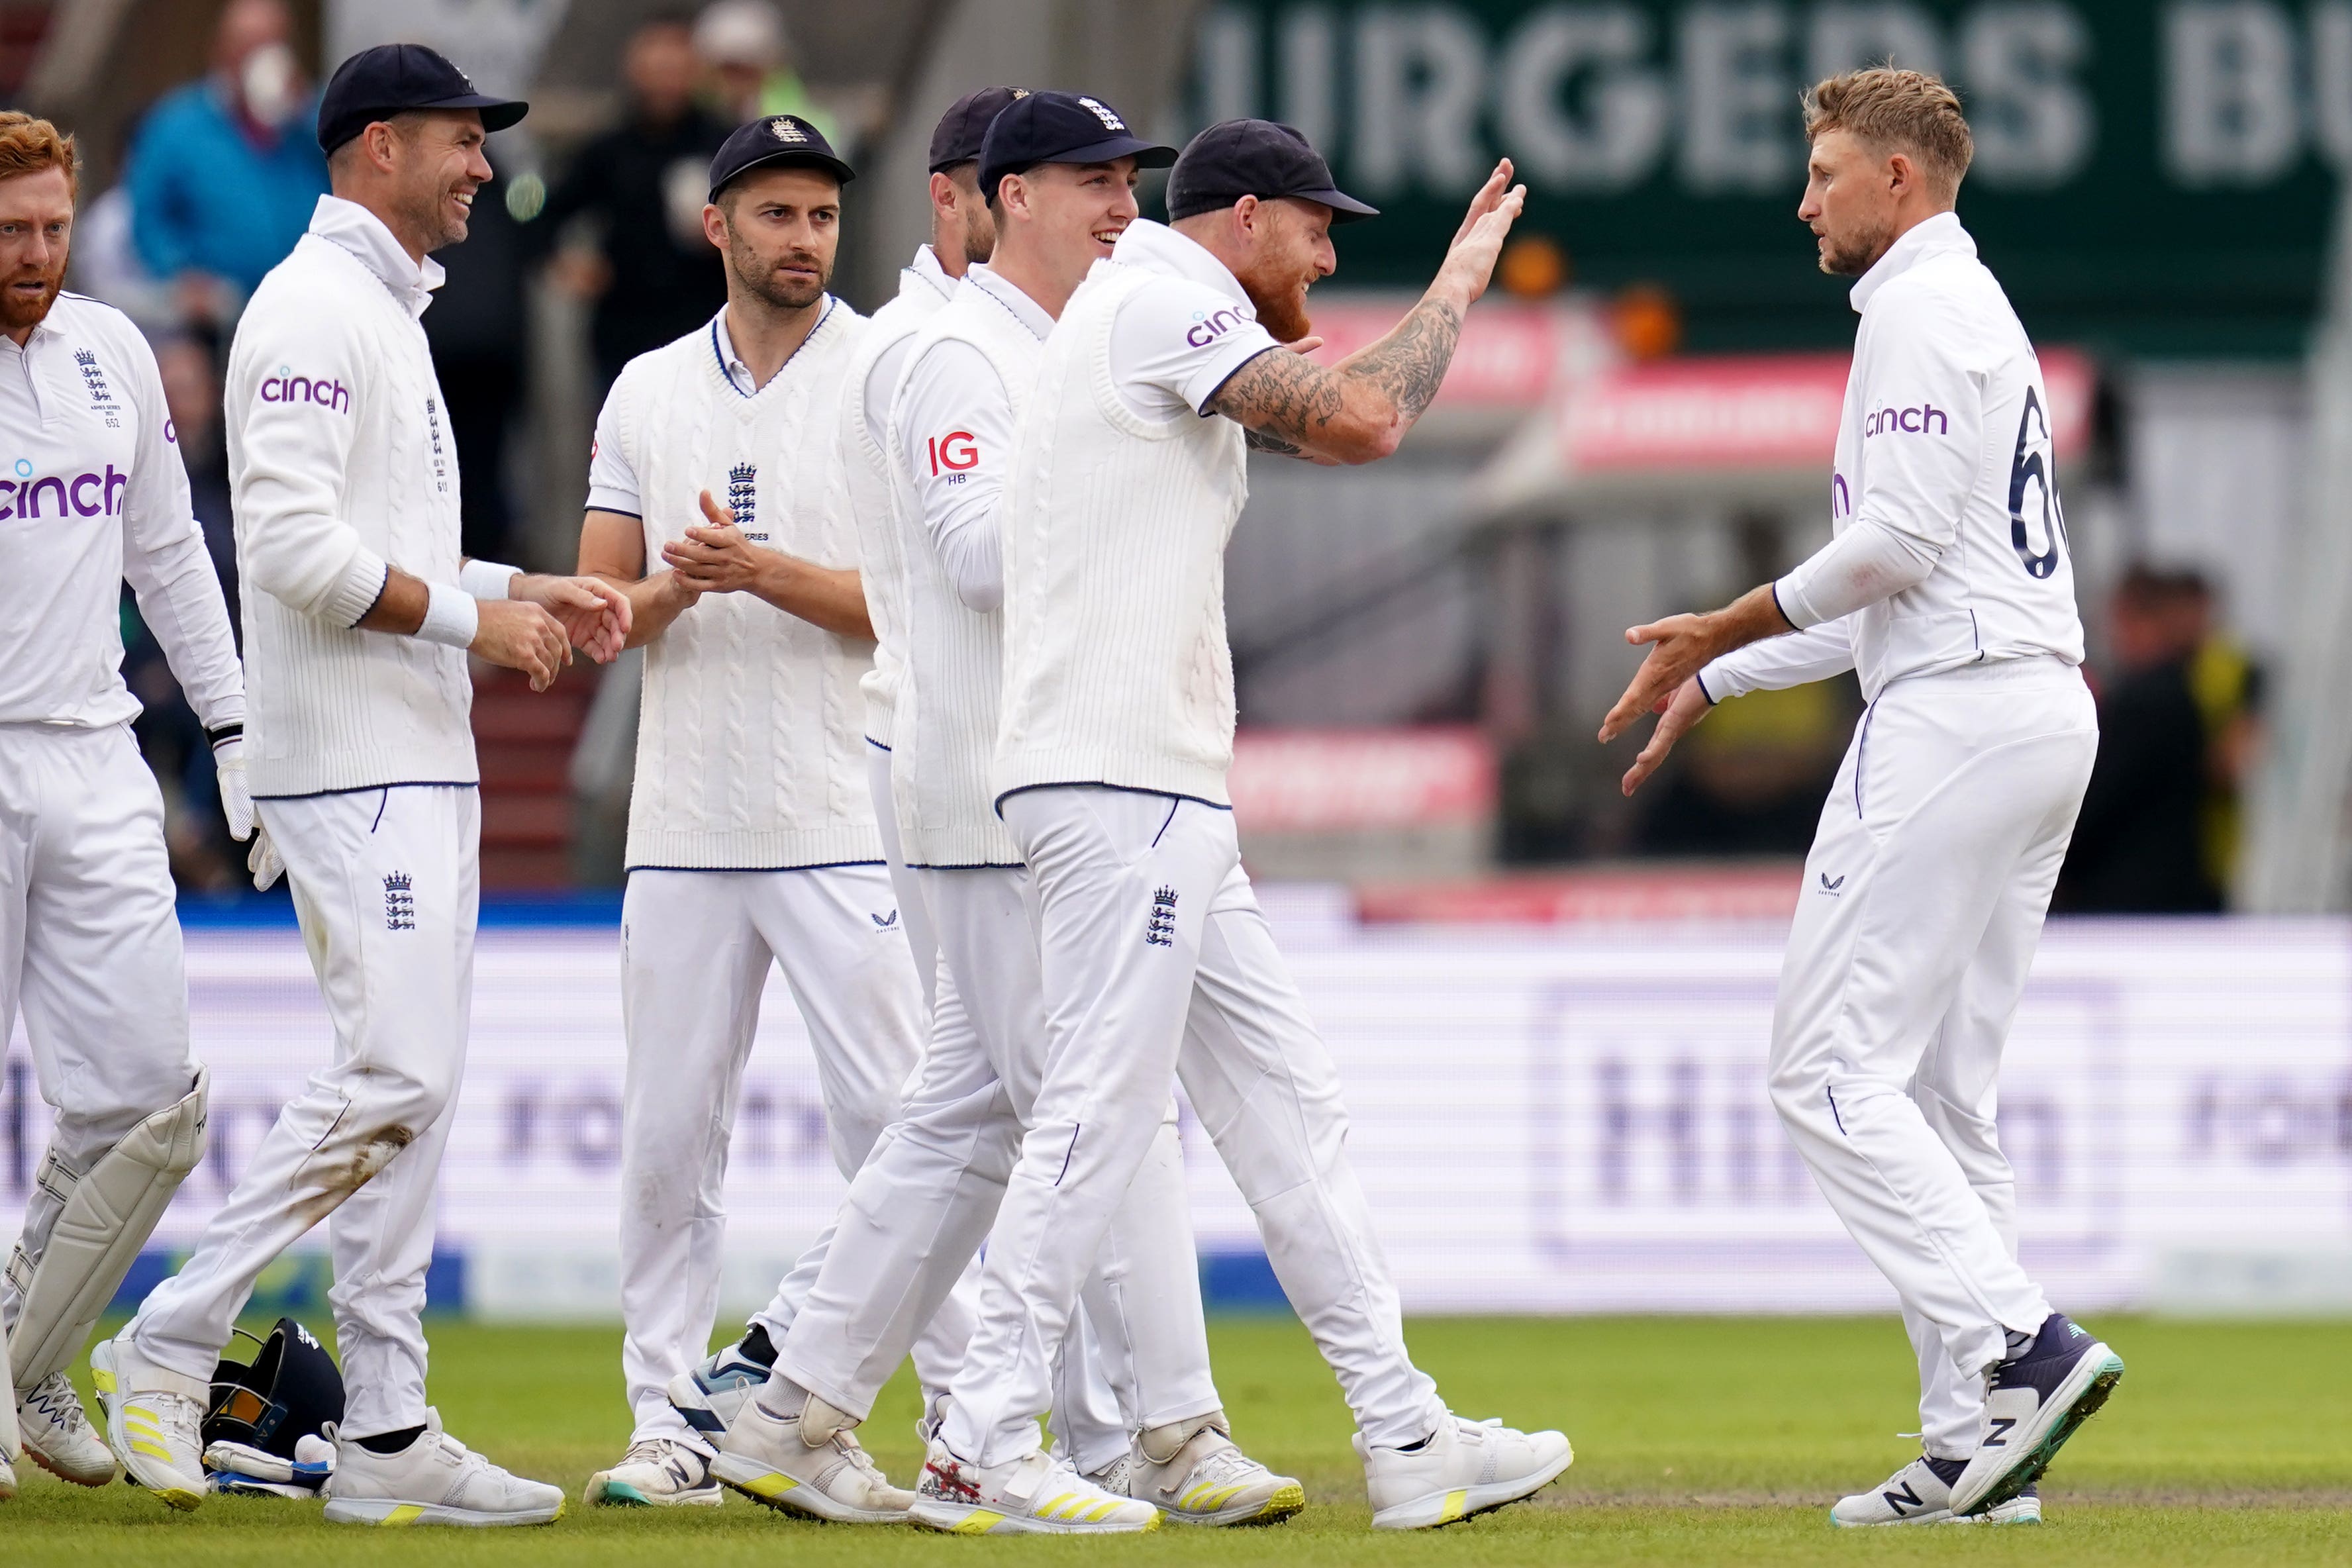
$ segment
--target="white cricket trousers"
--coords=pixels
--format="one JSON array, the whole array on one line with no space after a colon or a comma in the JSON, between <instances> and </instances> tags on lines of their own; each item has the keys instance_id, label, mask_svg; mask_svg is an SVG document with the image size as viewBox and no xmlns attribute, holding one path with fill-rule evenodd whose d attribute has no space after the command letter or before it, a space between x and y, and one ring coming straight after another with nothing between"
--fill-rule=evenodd
<instances>
[{"instance_id":1,"label":"white cricket trousers","mask_svg":"<svg viewBox=\"0 0 2352 1568\"><path fill-rule=\"evenodd\" d=\"M2004 1331L2035 1331L2051 1309L2016 1258L2015 1182L1995 1129L1999 1065L2097 749L2095 703L2077 669L2053 658L2002 661L1889 684L1858 725L1821 817L1782 969L1768 1079L1774 1105L1830 1205L1898 1293L1921 1365L1926 1452L1961 1460L1977 1451L1983 1371L2004 1353Z\"/></svg>"},{"instance_id":2,"label":"white cricket trousers","mask_svg":"<svg viewBox=\"0 0 2352 1568\"><path fill-rule=\"evenodd\" d=\"M297 914L335 1036L332 1058L282 1110L182 1270L152 1290L128 1331L139 1353L167 1369L207 1381L260 1272L322 1219L328 1224L336 1283L331 1293L347 1399L343 1432L356 1439L425 1422L426 1344L420 1321L434 1237L435 1185L462 1077L468 1030L478 892L478 795L474 787L418 784L257 802L257 814L283 858Z\"/></svg>"},{"instance_id":3,"label":"white cricket trousers","mask_svg":"<svg viewBox=\"0 0 2352 1568\"><path fill-rule=\"evenodd\" d=\"M1199 802L1097 785L1028 789L1005 797L999 809L1032 869L1048 1044L1045 1079L985 1254L980 1321L955 1385L944 1436L953 1452L989 1466L1037 1447L1034 1417L1046 1404L1050 1359L1117 1205L1152 1149L1173 1073L1257 1219L1276 1278L1334 1372L1368 1444L1402 1447L1427 1438L1445 1415L1433 1384L1407 1355L1398 1299L1344 1147L1347 1123L1335 1068L1282 961L1239 859L1232 813Z\"/></svg>"},{"instance_id":4,"label":"white cricket trousers","mask_svg":"<svg viewBox=\"0 0 2352 1568\"><path fill-rule=\"evenodd\" d=\"M809 1034L835 1168L854 1178L898 1109L920 1053L923 1002L906 940L904 916L884 866L865 865L747 871L639 869L630 872L623 906L623 995L627 1058L624 1092L620 1242L625 1324L624 1371L638 1440L661 1436L709 1451L667 1400L667 1384L705 1355L716 1311L726 1225L722 1188L740 1090L771 965L780 966ZM915 1345L918 1370L927 1388L943 1389L969 1337L969 1305L948 1303ZM832 1245L831 1225L800 1258L759 1321L780 1341Z\"/></svg>"},{"instance_id":5,"label":"white cricket trousers","mask_svg":"<svg viewBox=\"0 0 2352 1568\"><path fill-rule=\"evenodd\" d=\"M867 742L868 784L886 859L913 964L919 979L926 1020L936 1003L936 977L940 959L929 915L914 878L906 862L896 818L896 805L891 779L892 750L869 739Z\"/></svg>"},{"instance_id":6,"label":"white cricket trousers","mask_svg":"<svg viewBox=\"0 0 2352 1568\"><path fill-rule=\"evenodd\" d=\"M94 730L0 723L0 1054L4 1054L21 1005L38 1091L56 1112L48 1154L78 1176L86 1173L141 1121L184 1098L194 1082L182 943L165 844L162 796L125 724ZM20 1242L27 1265L37 1265L64 1205L37 1181L28 1194ZM0 1280L0 1332L13 1325L21 1302L15 1283Z\"/></svg>"},{"instance_id":7,"label":"white cricket trousers","mask_svg":"<svg viewBox=\"0 0 2352 1568\"><path fill-rule=\"evenodd\" d=\"M833 1250L778 1357L778 1369L793 1382L862 1419L919 1326L971 1263L996 1215L1045 1069L1045 1030L1027 872L1018 867L914 869L942 954L930 1044L903 1117L850 1189ZM1028 1414L1055 1410L1082 1470L1094 1470L1127 1453L1127 1426L1147 1428L1208 1414L1222 1407L1210 1371L1182 1162L1168 1082L1164 1080L1142 1140L1146 1152L1081 1273L1086 1310L1055 1333L1047 1361L1053 1393Z\"/></svg>"}]
</instances>

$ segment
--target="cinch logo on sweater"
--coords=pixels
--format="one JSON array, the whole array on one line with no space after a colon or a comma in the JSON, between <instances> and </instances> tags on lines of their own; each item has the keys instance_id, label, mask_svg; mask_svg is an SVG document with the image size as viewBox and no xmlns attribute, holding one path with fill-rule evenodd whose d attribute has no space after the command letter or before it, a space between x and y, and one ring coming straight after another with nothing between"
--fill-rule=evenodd
<instances>
[{"instance_id":1,"label":"cinch logo on sweater","mask_svg":"<svg viewBox=\"0 0 2352 1568\"><path fill-rule=\"evenodd\" d=\"M1185 341L1188 345L1196 348L1205 346L1233 329L1253 319L1237 309L1228 307L1205 315L1195 313L1195 324L1186 332Z\"/></svg>"},{"instance_id":2,"label":"cinch logo on sweater","mask_svg":"<svg viewBox=\"0 0 2352 1568\"><path fill-rule=\"evenodd\" d=\"M1865 422L1864 437L1892 432L1948 434L1948 420L1945 413L1927 405L1918 407L1901 409L1882 409L1871 415ZM1929 430L1929 421L1934 422L1935 429Z\"/></svg>"},{"instance_id":3,"label":"cinch logo on sweater","mask_svg":"<svg viewBox=\"0 0 2352 1568\"><path fill-rule=\"evenodd\" d=\"M304 403L325 407L338 413L348 414L350 410L350 390L339 380L318 379L294 374L289 367L282 366L277 374L262 383L259 391L260 401L272 404Z\"/></svg>"},{"instance_id":4,"label":"cinch logo on sweater","mask_svg":"<svg viewBox=\"0 0 2352 1568\"><path fill-rule=\"evenodd\" d=\"M34 478L34 466L28 459L18 459L14 466L15 478L0 479L0 520L42 518L45 499L52 504L47 515L62 519L69 515L87 517L120 515L121 494L130 478L109 464L102 474L88 471L70 477L47 476Z\"/></svg>"}]
</instances>

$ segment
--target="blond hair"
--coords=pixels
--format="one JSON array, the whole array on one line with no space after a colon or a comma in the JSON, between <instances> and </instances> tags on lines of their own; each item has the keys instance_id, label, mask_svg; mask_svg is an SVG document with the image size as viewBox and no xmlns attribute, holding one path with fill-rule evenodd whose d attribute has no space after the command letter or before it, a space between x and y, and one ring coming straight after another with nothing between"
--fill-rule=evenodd
<instances>
[{"instance_id":1,"label":"blond hair","mask_svg":"<svg viewBox=\"0 0 2352 1568\"><path fill-rule=\"evenodd\" d=\"M1916 70L1880 67L1846 72L1817 82L1803 97L1804 127L1809 142L1830 131L1843 130L1884 153L1903 152L1917 159L1932 193L1946 203L1952 200L1973 156L1973 141L1958 96L1940 78Z\"/></svg>"},{"instance_id":2,"label":"blond hair","mask_svg":"<svg viewBox=\"0 0 2352 1568\"><path fill-rule=\"evenodd\" d=\"M0 111L0 181L54 168L65 170L70 189L78 191L79 158L73 136L60 133L51 122L16 110Z\"/></svg>"}]
</instances>

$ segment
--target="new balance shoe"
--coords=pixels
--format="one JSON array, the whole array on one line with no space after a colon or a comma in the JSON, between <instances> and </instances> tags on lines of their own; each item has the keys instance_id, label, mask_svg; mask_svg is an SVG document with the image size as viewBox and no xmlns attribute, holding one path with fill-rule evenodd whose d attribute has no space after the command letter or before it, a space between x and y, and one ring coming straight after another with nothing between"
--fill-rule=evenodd
<instances>
[{"instance_id":1,"label":"new balance shoe","mask_svg":"<svg viewBox=\"0 0 2352 1568\"><path fill-rule=\"evenodd\" d=\"M379 1454L329 1428L336 1446L335 1468L326 1486L325 1519L331 1522L387 1526L437 1525L479 1527L550 1524L563 1512L564 1496L560 1488L514 1476L446 1433L436 1411L427 1409L424 1430L397 1453Z\"/></svg>"},{"instance_id":2,"label":"new balance shoe","mask_svg":"<svg viewBox=\"0 0 2352 1568\"><path fill-rule=\"evenodd\" d=\"M1978 1516L1958 1517L1949 1509L1952 1486L1966 1468L1967 1461L1921 1456L1874 1489L1841 1499L1831 1510L1831 1523L1841 1528L1956 1523L2041 1523L2041 1510L2037 1489L2030 1486L2017 1497Z\"/></svg>"},{"instance_id":3,"label":"new balance shoe","mask_svg":"<svg viewBox=\"0 0 2352 1568\"><path fill-rule=\"evenodd\" d=\"M966 1534L1076 1534L1141 1532L1160 1529L1161 1511L1150 1503L1109 1493L1040 1450L1011 1462L985 1468L959 1459L939 1440L930 1447L911 1513L913 1522L944 1532Z\"/></svg>"},{"instance_id":4,"label":"new balance shoe","mask_svg":"<svg viewBox=\"0 0 2352 1568\"><path fill-rule=\"evenodd\" d=\"M775 1352L763 1327L754 1324L743 1337L709 1356L696 1367L671 1379L666 1389L668 1401L690 1427L715 1446L719 1443L743 1408L758 1393L770 1375Z\"/></svg>"},{"instance_id":5,"label":"new balance shoe","mask_svg":"<svg viewBox=\"0 0 2352 1568\"><path fill-rule=\"evenodd\" d=\"M1572 1450L1565 1435L1554 1430L1523 1433L1503 1426L1497 1419L1478 1423L1450 1415L1431 1436L1411 1448L1369 1447L1360 1432L1352 1440L1364 1464L1375 1529L1419 1529L1444 1526L1522 1500L1559 1477L1572 1462Z\"/></svg>"},{"instance_id":6,"label":"new balance shoe","mask_svg":"<svg viewBox=\"0 0 2352 1568\"><path fill-rule=\"evenodd\" d=\"M1950 1506L1954 1515L1974 1515L2010 1500L2041 1478L2063 1445L2105 1404L2125 1373L2125 1363L2108 1346L2060 1313L2052 1312L2032 1342L2016 1355L1995 1365L1987 1374L1985 1433L1978 1450L1953 1487Z\"/></svg>"},{"instance_id":7,"label":"new balance shoe","mask_svg":"<svg viewBox=\"0 0 2352 1568\"><path fill-rule=\"evenodd\" d=\"M120 1472L114 1455L90 1423L69 1380L62 1372L49 1375L18 1401L16 1412L23 1453L57 1477L76 1485L95 1488L110 1485Z\"/></svg>"},{"instance_id":8,"label":"new balance shoe","mask_svg":"<svg viewBox=\"0 0 2352 1568\"><path fill-rule=\"evenodd\" d=\"M176 1510L192 1510L201 1506L207 1491L199 1432L210 1388L205 1381L157 1366L140 1354L125 1336L97 1344L90 1354L94 1385L105 1417L107 1444L131 1480Z\"/></svg>"},{"instance_id":9,"label":"new balance shoe","mask_svg":"<svg viewBox=\"0 0 2352 1568\"><path fill-rule=\"evenodd\" d=\"M887 1524L907 1522L914 1494L891 1485L855 1437L853 1418L815 1396L800 1390L801 1397L793 1415L780 1418L758 1399L746 1400L733 1417L711 1471L719 1481L761 1503L783 1510L833 1522Z\"/></svg>"},{"instance_id":10,"label":"new balance shoe","mask_svg":"<svg viewBox=\"0 0 2352 1568\"><path fill-rule=\"evenodd\" d=\"M1295 1479L1280 1476L1244 1453L1231 1439L1226 1419L1221 1411L1197 1419L1146 1430L1137 1437L1125 1494L1153 1504L1171 1521L1205 1526L1270 1525L1290 1518L1305 1507L1303 1486Z\"/></svg>"},{"instance_id":11,"label":"new balance shoe","mask_svg":"<svg viewBox=\"0 0 2352 1568\"><path fill-rule=\"evenodd\" d=\"M591 1477L583 1494L583 1502L589 1507L606 1506L633 1507L719 1506L723 1500L723 1489L711 1472L711 1461L698 1451L675 1439L656 1437L633 1443L617 1464Z\"/></svg>"}]
</instances>

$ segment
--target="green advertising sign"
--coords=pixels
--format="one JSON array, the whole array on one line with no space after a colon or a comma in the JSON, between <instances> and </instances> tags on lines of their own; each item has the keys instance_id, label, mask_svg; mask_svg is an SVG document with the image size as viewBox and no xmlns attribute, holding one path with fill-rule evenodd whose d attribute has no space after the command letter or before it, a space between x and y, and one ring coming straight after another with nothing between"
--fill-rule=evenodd
<instances>
[{"instance_id":1,"label":"green advertising sign","mask_svg":"<svg viewBox=\"0 0 2352 1568\"><path fill-rule=\"evenodd\" d=\"M2036 336L2158 355L2297 353L2315 311L2340 172L2352 165L2352 0L2179 0L2161 5L2107 0L1454 0L1409 5L1236 0L1202 15L1191 104L1197 121L1260 114L1296 122L1329 155L1344 188L1383 207L1384 218L1341 231L1341 282L1398 286L1425 280L1457 223L1462 204L1499 154L1513 157L1531 194L1525 225L1564 247L1578 282L1601 288L1654 280L1684 305L1693 348L1746 348L1845 341L1842 280L1822 278L1795 213L1804 177L1798 93L1811 79L1854 65L1886 60L1938 71L1962 92L1978 145L1958 209Z\"/></svg>"}]
</instances>

